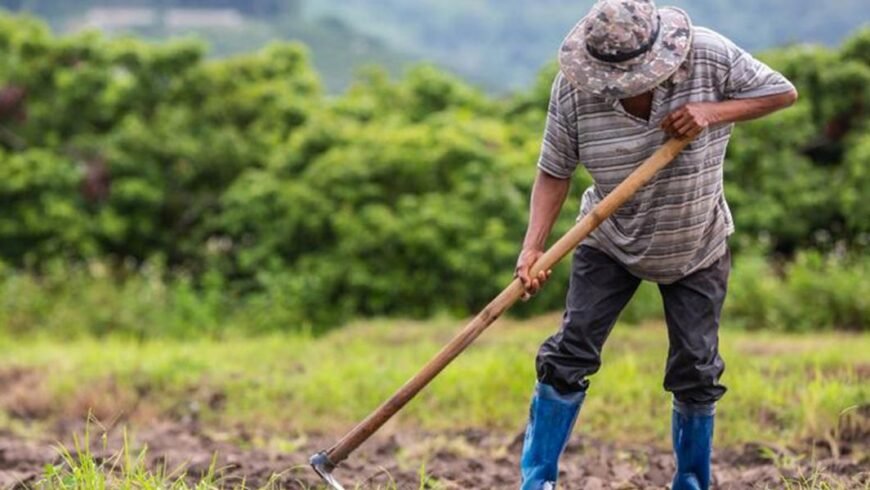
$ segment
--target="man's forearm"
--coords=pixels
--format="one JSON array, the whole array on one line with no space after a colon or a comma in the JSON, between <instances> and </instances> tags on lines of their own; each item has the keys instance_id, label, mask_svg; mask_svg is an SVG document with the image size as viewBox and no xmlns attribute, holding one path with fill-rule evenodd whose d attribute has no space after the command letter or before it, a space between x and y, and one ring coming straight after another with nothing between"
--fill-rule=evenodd
<instances>
[{"instance_id":1,"label":"man's forearm","mask_svg":"<svg viewBox=\"0 0 870 490\"><path fill-rule=\"evenodd\" d=\"M538 250L543 250L549 235L564 203L570 188L570 180L555 178L539 170L535 181L531 197L529 226L523 244L523 249Z\"/></svg>"},{"instance_id":2,"label":"man's forearm","mask_svg":"<svg viewBox=\"0 0 870 490\"><path fill-rule=\"evenodd\" d=\"M796 91L792 91L779 94L758 98L746 99L734 99L716 103L713 108L713 124L732 123L753 120L767 115L791 105L796 101L798 96Z\"/></svg>"},{"instance_id":3,"label":"man's forearm","mask_svg":"<svg viewBox=\"0 0 870 490\"><path fill-rule=\"evenodd\" d=\"M733 99L720 102L707 102L691 103L684 106L671 113L662 120L661 127L666 133L674 137L693 138L708 127L756 119L792 105L798 98L797 92L793 90L785 93L764 97L745 99Z\"/></svg>"}]
</instances>

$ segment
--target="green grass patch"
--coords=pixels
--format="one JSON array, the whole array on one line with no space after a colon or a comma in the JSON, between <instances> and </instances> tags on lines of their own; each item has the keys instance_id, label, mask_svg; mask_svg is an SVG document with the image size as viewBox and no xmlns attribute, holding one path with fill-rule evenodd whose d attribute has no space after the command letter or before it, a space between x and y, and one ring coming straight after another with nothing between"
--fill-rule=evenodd
<instances>
[{"instance_id":1,"label":"green grass patch","mask_svg":"<svg viewBox=\"0 0 870 490\"><path fill-rule=\"evenodd\" d=\"M142 411L175 417L194 416L208 423L275 427L292 433L341 432L369 413L429 359L461 325L449 319L429 322L389 321L360 323L322 337L299 334L217 340L171 341L167 340L83 339L66 342L34 339L23 342L8 338L0 340L0 373L11 368L31 370L40 378L39 388L15 401L49 417L81 417L91 410L101 418ZM724 330L721 345L727 366L724 382L730 389L718 408L717 439L726 445L757 441L784 443L827 436L836 430L841 414L870 401L870 382L865 352L870 352L870 335L831 333L795 335ZM430 430L481 428L519 432L525 421L528 398L534 382L534 355L538 345L559 325L556 315L523 322L509 320L495 326L429 386L397 418L399 425ZM604 368L594 378L578 429L593 437L619 441L667 443L671 397L661 389L667 350L666 328L659 323L641 327L617 326L604 351Z\"/></svg>"}]
</instances>

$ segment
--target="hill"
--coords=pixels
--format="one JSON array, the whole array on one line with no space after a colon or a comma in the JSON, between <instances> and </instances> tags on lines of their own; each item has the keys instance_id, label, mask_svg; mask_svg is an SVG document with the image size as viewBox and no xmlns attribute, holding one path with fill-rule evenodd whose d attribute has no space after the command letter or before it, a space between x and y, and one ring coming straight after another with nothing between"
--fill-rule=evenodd
<instances>
[{"instance_id":1,"label":"hill","mask_svg":"<svg viewBox=\"0 0 870 490\"><path fill-rule=\"evenodd\" d=\"M0 0L0 7L15 11L29 11L47 20L57 32L67 32L90 26L117 33L130 33L156 40L194 34L210 43L213 57L253 51L274 40L298 40L310 47L314 65L322 75L327 89L334 93L343 89L363 65L379 65L396 75L410 61L431 61L493 91L513 91L528 87L544 64L552 60L565 33L587 11L593 0L541 0L534 2L515 0L480 0L472 2L456 0L252 0L86 0L67 2L60 0ZM798 42L836 45L870 18L870 4L864 0L832 0L822 8L808 0L755 2L751 0L718 0L699 2L684 0L663 0L659 3L673 3L689 11L697 23L716 29L752 51ZM126 26L117 12L105 9L140 9L150 21ZM186 10L166 23L166 11ZM100 21L87 22L96 10L98 19L110 19L109 26ZM191 9L202 11L201 15L191 14Z\"/></svg>"},{"instance_id":2,"label":"hill","mask_svg":"<svg viewBox=\"0 0 870 490\"><path fill-rule=\"evenodd\" d=\"M472 2L457 0L321 0L304 4L308 16L331 15L344 20L356 29L387 41L391 46L421 58L431 59L465 77L494 89L517 89L527 86L544 64L554 58L561 40L571 27L591 7L592 0L541 0L534 2L518 0L483 0ZM849 33L870 19L870 4L864 0L837 0L826 3L823 8L808 0L776 0L764 2L749 0L718 0L701 2L685 0L662 1L658 4L672 4L687 10L698 24L714 28L749 49L756 50L797 42L808 43L838 44Z\"/></svg>"},{"instance_id":3,"label":"hill","mask_svg":"<svg viewBox=\"0 0 870 490\"><path fill-rule=\"evenodd\" d=\"M56 33L69 33L96 29L118 37L131 35L153 41L161 41L173 38L197 38L209 45L208 54L213 57L225 57L254 51L274 41L299 41L307 46L312 55L312 63L323 76L324 85L331 92L342 91L362 66L377 65L396 75L411 58L394 49L378 36L363 34L341 17L326 13L309 18L302 15L301 0L84 0L67 3L59 0L0 0L0 8L15 12L26 12L47 21Z\"/></svg>"}]
</instances>

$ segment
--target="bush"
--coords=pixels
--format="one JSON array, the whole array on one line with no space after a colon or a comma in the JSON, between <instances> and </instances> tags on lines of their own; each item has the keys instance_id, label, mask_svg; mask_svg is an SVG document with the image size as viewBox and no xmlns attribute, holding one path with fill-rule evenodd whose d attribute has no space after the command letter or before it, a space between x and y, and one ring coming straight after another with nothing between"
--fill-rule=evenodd
<instances>
[{"instance_id":1,"label":"bush","mask_svg":"<svg viewBox=\"0 0 870 490\"><path fill-rule=\"evenodd\" d=\"M136 268L113 266L103 262L93 261L81 266L69 266L57 261L39 275L0 266L0 332L16 336L45 335L64 338L88 335L117 335L138 338L187 338L304 330L313 331L356 313L360 306L354 303L355 296L341 292L344 265L337 263L324 270L324 261L311 261L298 272L282 271L264 274L259 279L264 286L261 291L242 296L228 292L223 276L215 271L206 273L200 285L195 286L189 276L172 274L157 260ZM751 330L772 329L796 332L838 328L870 332L870 260L866 256L848 258L811 252L800 254L795 262L777 270L760 254L749 252L735 258L723 320L724 325ZM663 319L661 300L656 285L644 283L621 317L621 321L633 324ZM564 278L559 278L548 289L556 300L545 308L558 308L565 292ZM304 267L318 267L316 271L308 270Z\"/></svg>"},{"instance_id":2,"label":"bush","mask_svg":"<svg viewBox=\"0 0 870 490\"><path fill-rule=\"evenodd\" d=\"M834 255L825 256L815 252L801 252L793 263L785 264L781 271L777 271L763 256L747 254L738 257L735 262L725 314L727 320L748 329L776 329L790 331L807 331L823 329L840 328L864 331L870 330L870 257L863 255L850 258Z\"/></svg>"},{"instance_id":3,"label":"bush","mask_svg":"<svg viewBox=\"0 0 870 490\"><path fill-rule=\"evenodd\" d=\"M234 327L229 314L237 304L224 292L221 276L209 275L196 289L189 278L181 276L167 281L164 265L155 260L135 269L128 267L115 268L103 262L92 261L85 264L72 266L59 262L51 263L40 275L3 269L0 281L0 323L4 332L14 335L42 335L64 338L86 335L122 335L136 338L214 336Z\"/></svg>"},{"instance_id":4,"label":"bush","mask_svg":"<svg viewBox=\"0 0 870 490\"><path fill-rule=\"evenodd\" d=\"M62 313L73 329L137 332L136 321L174 331L227 315L216 298L225 294L234 308L247 307L264 325L281 324L286 328L335 325L352 315L426 316L442 312L467 316L482 307L509 282L527 220L527 208L554 66L548 67L530 92L496 99L433 67L418 67L396 82L375 70L363 75L347 93L334 99L324 96L302 45L276 44L253 55L206 61L202 45L186 42L152 45L133 39L107 39L92 33L57 39L39 22L0 15L0 84L26 89L26 123L0 113L0 259L21 272L4 287L68 291L56 297L60 304L131 304L129 319L108 311L92 328L70 310ZM770 54L771 60L796 80L803 95L797 108L739 128L726 165L727 194L738 224L737 251L764 240L775 252L789 255L808 247L827 253L842 246L860 255L869 234L866 204L867 112L862 109L870 82L865 29L840 51L794 47ZM24 299L16 299L14 324L34 325L38 317L49 330L61 325ZM523 315L562 307L562 289L548 287L537 300L516 310ZM558 235L573 224L579 195L591 180L579 171L573 195L554 231ZM90 264L125 264L111 274L118 290L107 280L88 290ZM656 309L649 287L625 317L641 320ZM553 282L565 281L568 267L559 267ZM83 290L66 289L63 274ZM831 319L854 323L851 315Z\"/></svg>"}]
</instances>

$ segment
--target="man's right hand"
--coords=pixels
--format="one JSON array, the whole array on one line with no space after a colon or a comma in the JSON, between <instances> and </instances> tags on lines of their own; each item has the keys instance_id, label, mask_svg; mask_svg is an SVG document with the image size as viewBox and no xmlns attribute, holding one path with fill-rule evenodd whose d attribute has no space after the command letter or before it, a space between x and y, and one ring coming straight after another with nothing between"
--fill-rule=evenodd
<instances>
[{"instance_id":1,"label":"man's right hand","mask_svg":"<svg viewBox=\"0 0 870 490\"><path fill-rule=\"evenodd\" d=\"M535 277L531 277L531 268L540 258L545 253L539 249L523 249L518 258L515 274L521 281L525 289L523 297L523 301L527 301L539 291L543 285L549 278L553 270L542 271Z\"/></svg>"}]
</instances>

